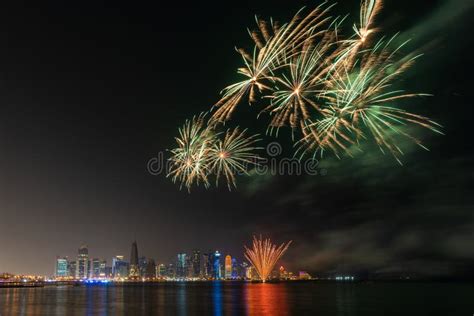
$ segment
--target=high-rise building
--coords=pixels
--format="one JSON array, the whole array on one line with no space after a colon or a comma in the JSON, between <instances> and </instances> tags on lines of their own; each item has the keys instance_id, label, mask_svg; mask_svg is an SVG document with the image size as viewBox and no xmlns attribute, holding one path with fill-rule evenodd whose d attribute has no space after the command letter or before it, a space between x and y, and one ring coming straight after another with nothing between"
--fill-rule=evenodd
<instances>
[{"instance_id":1,"label":"high-rise building","mask_svg":"<svg viewBox=\"0 0 474 316\"><path fill-rule=\"evenodd\" d=\"M232 276L231 274L232 279L238 279L239 277L239 266L237 262L236 258L232 258Z\"/></svg>"},{"instance_id":2,"label":"high-rise building","mask_svg":"<svg viewBox=\"0 0 474 316\"><path fill-rule=\"evenodd\" d=\"M60 278L68 277L69 275L68 265L68 261L67 257L62 258L58 257L57 257L56 261L55 270L55 277Z\"/></svg>"},{"instance_id":3,"label":"high-rise building","mask_svg":"<svg viewBox=\"0 0 474 316\"><path fill-rule=\"evenodd\" d=\"M129 277L132 278L136 278L140 277L139 263L138 258L138 250L137 243L135 240L132 244L131 251L130 262Z\"/></svg>"},{"instance_id":4,"label":"high-rise building","mask_svg":"<svg viewBox=\"0 0 474 316\"><path fill-rule=\"evenodd\" d=\"M100 276L100 260L97 258L93 258L92 261L90 275L91 278L99 278Z\"/></svg>"},{"instance_id":5,"label":"high-rise building","mask_svg":"<svg viewBox=\"0 0 474 316\"><path fill-rule=\"evenodd\" d=\"M89 276L89 265L90 265L87 245L82 245L78 250L78 254L76 262L76 271L75 275L76 279L87 279Z\"/></svg>"},{"instance_id":6,"label":"high-rise building","mask_svg":"<svg viewBox=\"0 0 474 316\"><path fill-rule=\"evenodd\" d=\"M230 255L227 255L225 258L225 279L231 279L232 277L232 259Z\"/></svg>"},{"instance_id":7,"label":"high-rise building","mask_svg":"<svg viewBox=\"0 0 474 316\"><path fill-rule=\"evenodd\" d=\"M108 277L107 272L107 264L106 260L101 260L99 264L99 276L100 278L104 278Z\"/></svg>"},{"instance_id":8,"label":"high-rise building","mask_svg":"<svg viewBox=\"0 0 474 316\"><path fill-rule=\"evenodd\" d=\"M166 273L169 278L175 278L176 276L176 271L175 267L171 262L167 267L167 271Z\"/></svg>"},{"instance_id":9,"label":"high-rise building","mask_svg":"<svg viewBox=\"0 0 474 316\"><path fill-rule=\"evenodd\" d=\"M157 267L157 277L162 278L166 277L167 276L166 267L164 264L159 264Z\"/></svg>"},{"instance_id":10,"label":"high-rise building","mask_svg":"<svg viewBox=\"0 0 474 316\"><path fill-rule=\"evenodd\" d=\"M112 274L114 278L124 278L128 276L128 263L124 260L124 256L117 256L112 259Z\"/></svg>"},{"instance_id":11,"label":"high-rise building","mask_svg":"<svg viewBox=\"0 0 474 316\"><path fill-rule=\"evenodd\" d=\"M196 278L201 276L201 252L198 250L194 250L193 253L192 257L192 261L193 277L197 277Z\"/></svg>"},{"instance_id":12,"label":"high-rise building","mask_svg":"<svg viewBox=\"0 0 474 316\"><path fill-rule=\"evenodd\" d=\"M176 277L179 278L183 278L187 277L187 266L186 253L180 253L177 255L176 270Z\"/></svg>"},{"instance_id":13,"label":"high-rise building","mask_svg":"<svg viewBox=\"0 0 474 316\"><path fill-rule=\"evenodd\" d=\"M148 279L152 279L156 278L156 267L155 260L151 258L148 258L146 267L144 277Z\"/></svg>"},{"instance_id":14,"label":"high-rise building","mask_svg":"<svg viewBox=\"0 0 474 316\"><path fill-rule=\"evenodd\" d=\"M244 261L240 265L239 277L242 279L246 279L247 268L249 267L248 263Z\"/></svg>"},{"instance_id":15,"label":"high-rise building","mask_svg":"<svg viewBox=\"0 0 474 316\"><path fill-rule=\"evenodd\" d=\"M146 257L144 256L142 256L138 258L138 263L140 276L145 277L147 265L148 261Z\"/></svg>"},{"instance_id":16,"label":"high-rise building","mask_svg":"<svg viewBox=\"0 0 474 316\"><path fill-rule=\"evenodd\" d=\"M68 273L70 277L75 278L76 276L76 270L77 262L76 260L72 260L68 262L68 267L69 273Z\"/></svg>"},{"instance_id":17,"label":"high-rise building","mask_svg":"<svg viewBox=\"0 0 474 316\"><path fill-rule=\"evenodd\" d=\"M203 270L202 277L206 278L211 278L212 276L212 260L213 254L210 250L209 252L204 254L203 257Z\"/></svg>"},{"instance_id":18,"label":"high-rise building","mask_svg":"<svg viewBox=\"0 0 474 316\"><path fill-rule=\"evenodd\" d=\"M220 259L221 255L218 250L213 254L212 259L212 277L217 280L222 278L222 270L221 272L222 267Z\"/></svg>"}]
</instances>

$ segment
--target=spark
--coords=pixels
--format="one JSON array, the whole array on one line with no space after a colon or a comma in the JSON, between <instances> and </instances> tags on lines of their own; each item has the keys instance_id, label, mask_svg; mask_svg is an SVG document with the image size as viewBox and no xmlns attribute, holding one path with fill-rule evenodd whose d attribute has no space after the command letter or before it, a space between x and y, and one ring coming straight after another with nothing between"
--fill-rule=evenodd
<instances>
[{"instance_id":1,"label":"spark","mask_svg":"<svg viewBox=\"0 0 474 316\"><path fill-rule=\"evenodd\" d=\"M252 248L247 248L245 245L245 256L256 270L262 282L266 282L278 260L282 257L287 250L291 243L291 241L284 243L277 247L276 245L272 243L270 239L262 239L262 235L258 240L254 235L253 240Z\"/></svg>"}]
</instances>

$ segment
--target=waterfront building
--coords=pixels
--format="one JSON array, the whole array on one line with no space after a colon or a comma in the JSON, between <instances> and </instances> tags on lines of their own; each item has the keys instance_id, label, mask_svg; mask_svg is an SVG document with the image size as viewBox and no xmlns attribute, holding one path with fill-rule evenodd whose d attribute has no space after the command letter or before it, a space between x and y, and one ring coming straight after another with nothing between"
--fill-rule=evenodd
<instances>
[{"instance_id":1,"label":"waterfront building","mask_svg":"<svg viewBox=\"0 0 474 316\"><path fill-rule=\"evenodd\" d=\"M107 270L106 272L107 268L106 264L107 264L106 260L101 260L99 263L99 276L100 278L104 278L108 277Z\"/></svg>"},{"instance_id":2,"label":"waterfront building","mask_svg":"<svg viewBox=\"0 0 474 316\"><path fill-rule=\"evenodd\" d=\"M70 260L72 261L68 261L68 271L69 277L75 278L76 274L76 264L77 264L76 260Z\"/></svg>"},{"instance_id":3,"label":"waterfront building","mask_svg":"<svg viewBox=\"0 0 474 316\"><path fill-rule=\"evenodd\" d=\"M227 255L225 258L225 279L231 279L232 277L232 259L230 255Z\"/></svg>"},{"instance_id":4,"label":"waterfront building","mask_svg":"<svg viewBox=\"0 0 474 316\"><path fill-rule=\"evenodd\" d=\"M239 268L239 266L237 262L236 258L232 258L232 271L231 278L234 279L238 279L240 275Z\"/></svg>"},{"instance_id":5,"label":"waterfront building","mask_svg":"<svg viewBox=\"0 0 474 316\"><path fill-rule=\"evenodd\" d=\"M213 255L211 251L208 251L210 252L204 254L203 257L203 270L202 277L206 278L207 279L212 277L212 259Z\"/></svg>"},{"instance_id":6,"label":"waterfront building","mask_svg":"<svg viewBox=\"0 0 474 316\"><path fill-rule=\"evenodd\" d=\"M132 278L136 278L140 277L139 263L138 258L138 250L137 243L135 240L132 244L131 251L130 260L129 273L129 277Z\"/></svg>"},{"instance_id":7,"label":"waterfront building","mask_svg":"<svg viewBox=\"0 0 474 316\"><path fill-rule=\"evenodd\" d=\"M192 263L193 277L197 277L196 278L201 276L201 252L198 250L194 250L193 252L192 259Z\"/></svg>"},{"instance_id":8,"label":"waterfront building","mask_svg":"<svg viewBox=\"0 0 474 316\"><path fill-rule=\"evenodd\" d=\"M183 278L187 277L187 266L186 253L180 253L177 255L176 270L176 278Z\"/></svg>"},{"instance_id":9,"label":"waterfront building","mask_svg":"<svg viewBox=\"0 0 474 316\"><path fill-rule=\"evenodd\" d=\"M239 278L244 279L246 279L246 275L247 269L249 266L249 264L245 261L240 264Z\"/></svg>"},{"instance_id":10,"label":"waterfront building","mask_svg":"<svg viewBox=\"0 0 474 316\"><path fill-rule=\"evenodd\" d=\"M175 278L176 276L176 271L175 267L171 262L167 267L167 271L166 273L169 278Z\"/></svg>"},{"instance_id":11,"label":"waterfront building","mask_svg":"<svg viewBox=\"0 0 474 316\"><path fill-rule=\"evenodd\" d=\"M142 256L138 258L138 260L139 272L140 276L145 277L147 266L148 261L146 257L144 256Z\"/></svg>"},{"instance_id":12,"label":"waterfront building","mask_svg":"<svg viewBox=\"0 0 474 316\"><path fill-rule=\"evenodd\" d=\"M112 274L114 278L124 278L128 276L128 267L129 269L128 263L124 260L124 256L117 256L112 259Z\"/></svg>"},{"instance_id":13,"label":"waterfront building","mask_svg":"<svg viewBox=\"0 0 474 316\"><path fill-rule=\"evenodd\" d=\"M61 278L68 277L69 275L68 265L68 261L67 257L62 258L58 257L57 257L56 261L55 270L55 277L57 278Z\"/></svg>"},{"instance_id":14,"label":"waterfront building","mask_svg":"<svg viewBox=\"0 0 474 316\"><path fill-rule=\"evenodd\" d=\"M97 258L93 258L92 261L91 266L90 277L93 278L99 278L100 276L100 260Z\"/></svg>"},{"instance_id":15,"label":"waterfront building","mask_svg":"<svg viewBox=\"0 0 474 316\"><path fill-rule=\"evenodd\" d=\"M159 264L157 267L157 277L159 278L163 278L167 276L166 267L166 265L164 264Z\"/></svg>"},{"instance_id":16,"label":"waterfront building","mask_svg":"<svg viewBox=\"0 0 474 316\"><path fill-rule=\"evenodd\" d=\"M152 279L156 278L156 267L155 260L151 258L148 258L147 263L145 270L144 277L148 279Z\"/></svg>"},{"instance_id":17,"label":"waterfront building","mask_svg":"<svg viewBox=\"0 0 474 316\"><path fill-rule=\"evenodd\" d=\"M221 255L218 250L213 254L212 259L212 277L217 280L222 279L222 268L221 261L220 259Z\"/></svg>"},{"instance_id":18,"label":"waterfront building","mask_svg":"<svg viewBox=\"0 0 474 316\"><path fill-rule=\"evenodd\" d=\"M78 250L78 254L76 262L76 271L75 275L76 279L87 279L89 276L90 264L87 245L82 245Z\"/></svg>"}]
</instances>

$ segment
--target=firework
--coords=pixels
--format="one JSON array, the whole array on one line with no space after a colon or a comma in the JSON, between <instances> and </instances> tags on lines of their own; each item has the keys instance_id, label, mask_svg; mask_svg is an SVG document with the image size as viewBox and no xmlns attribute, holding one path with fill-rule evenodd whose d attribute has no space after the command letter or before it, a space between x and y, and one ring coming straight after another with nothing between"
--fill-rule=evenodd
<instances>
[{"instance_id":1,"label":"firework","mask_svg":"<svg viewBox=\"0 0 474 316\"><path fill-rule=\"evenodd\" d=\"M181 187L186 186L189 191L193 184L198 184L203 183L207 188L209 185L208 177L210 173L209 163L210 164L209 156L214 140L213 135L210 129L206 124L203 115L201 115L186 121L183 127L179 129L179 137L174 138L179 146L171 151L172 156L170 159L171 164L168 176L171 177L173 182L179 182Z\"/></svg>"},{"instance_id":2,"label":"firework","mask_svg":"<svg viewBox=\"0 0 474 316\"><path fill-rule=\"evenodd\" d=\"M256 19L258 30L248 32L254 44L253 54L238 48L244 64L238 71L245 79L224 88L222 97L213 108L213 114L207 122L202 115L187 122L179 132L180 136L176 138L178 147L172 151L170 178L189 189L195 184L209 187L211 176L215 175L217 185L220 178L224 178L229 189L236 185L236 173L246 173L246 166L254 161L257 136L245 136L246 130L235 129L222 132L217 131L231 116L238 104L247 99L249 104L264 103L257 115L267 112L271 118L266 131L270 134L288 125L291 129L294 140L297 133L295 155L334 153L338 158L342 154L352 155L354 150L360 150L361 141L373 140L383 152L391 153L399 163L403 152L397 143L399 138L406 138L426 149L422 142L407 131L409 126L421 127L442 134L440 125L424 116L411 113L399 107L400 100L428 95L421 93L409 93L396 87L397 80L414 62L419 56L408 55L400 57L401 48L407 43L395 46L395 38L374 40L377 29L374 22L382 7L382 0L362 0L360 10L360 20L353 25L353 34L345 38L343 28L346 17L327 17L332 5L324 3L305 15L300 11L286 24Z\"/></svg>"},{"instance_id":3,"label":"firework","mask_svg":"<svg viewBox=\"0 0 474 316\"><path fill-rule=\"evenodd\" d=\"M264 282L267 280L270 274L278 260L282 257L287 250L291 242L283 243L278 247L272 243L270 239L262 239L262 236L258 240L254 235L252 248L247 248L245 245L245 256L256 270L261 280Z\"/></svg>"},{"instance_id":4,"label":"firework","mask_svg":"<svg viewBox=\"0 0 474 316\"><path fill-rule=\"evenodd\" d=\"M216 140L210 152L211 168L216 174L216 185L218 185L218 181L221 176L224 176L227 182L227 185L230 191L232 185L236 187L236 181L235 176L238 174L248 174L248 166L253 165L257 163L258 157L254 152L262 148L256 147L256 143L260 140L257 135L246 136L246 130L235 129L231 130L227 130L223 138Z\"/></svg>"},{"instance_id":5,"label":"firework","mask_svg":"<svg viewBox=\"0 0 474 316\"><path fill-rule=\"evenodd\" d=\"M255 44L253 54L249 54L246 50L242 49L237 50L242 57L244 63L244 67L238 69L238 73L244 76L245 79L229 86L223 90L223 97L216 103L215 107L217 108L212 117L214 121L222 122L228 120L231 116L235 108L244 97L248 95L248 101L251 104L257 101L257 94L270 89L270 84L276 79L273 74L273 70L283 63L299 49L308 38L315 37L320 34L313 31L315 28L326 23L330 19L324 16L332 6L325 6L325 4L319 6L302 19L299 11L289 23L281 26L277 23L272 21L268 23L257 18L257 24L260 31L253 31L249 32L251 37Z\"/></svg>"},{"instance_id":6,"label":"firework","mask_svg":"<svg viewBox=\"0 0 474 316\"><path fill-rule=\"evenodd\" d=\"M175 137L178 147L170 151L172 155L170 159L171 165L168 175L174 183L179 182L181 187L185 186L189 192L193 185L198 185L202 183L206 188L210 186L210 177L216 175L216 185L218 185L218 180L222 176L226 179L229 190L237 185L235 177L238 174L248 174L247 166L256 164L258 157L255 151L262 148L255 146L259 140L257 135L246 136L246 130L240 130L239 128L229 129L224 133L219 133L214 130L215 126L211 124L206 123L204 115L200 115L190 120L186 121L184 125L179 131L179 137Z\"/></svg>"},{"instance_id":7,"label":"firework","mask_svg":"<svg viewBox=\"0 0 474 316\"><path fill-rule=\"evenodd\" d=\"M392 88L392 82L412 65L417 56L396 59L395 55L405 43L391 51L389 47L394 38L386 42L388 43L378 42L372 51L364 54L359 63L354 64L351 68L343 67L342 71L337 71L331 74L327 89L322 96L327 100L325 116L309 123L305 128L305 135L301 143L322 152L326 149L330 149L337 154L339 151L349 152L349 147L357 142L362 138L367 138L370 134L382 151L386 149L401 163L398 157L404 153L395 143L394 134L406 137L422 147L421 141L404 131L401 127L409 123L429 129L440 134L440 125L422 116L410 113L402 109L393 106L393 102L403 99L427 95L418 93L407 93L402 90L396 90Z\"/></svg>"}]
</instances>

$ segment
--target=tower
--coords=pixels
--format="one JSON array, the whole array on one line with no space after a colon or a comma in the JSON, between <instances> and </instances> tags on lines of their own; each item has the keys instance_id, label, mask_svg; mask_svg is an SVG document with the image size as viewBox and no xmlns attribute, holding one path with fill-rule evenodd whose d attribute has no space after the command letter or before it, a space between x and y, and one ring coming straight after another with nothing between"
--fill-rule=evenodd
<instances>
[{"instance_id":1,"label":"tower","mask_svg":"<svg viewBox=\"0 0 474 316\"><path fill-rule=\"evenodd\" d=\"M129 277L132 278L139 278L140 276L139 264L138 257L138 250L137 243L135 240L132 244L130 260L130 264Z\"/></svg>"},{"instance_id":2,"label":"tower","mask_svg":"<svg viewBox=\"0 0 474 316\"><path fill-rule=\"evenodd\" d=\"M75 273L76 279L85 279L89 277L89 261L88 250L87 245L82 245L78 250L78 256L77 256Z\"/></svg>"},{"instance_id":3,"label":"tower","mask_svg":"<svg viewBox=\"0 0 474 316\"><path fill-rule=\"evenodd\" d=\"M231 279L232 277L232 259L230 255L227 255L225 258L225 279Z\"/></svg>"}]
</instances>

